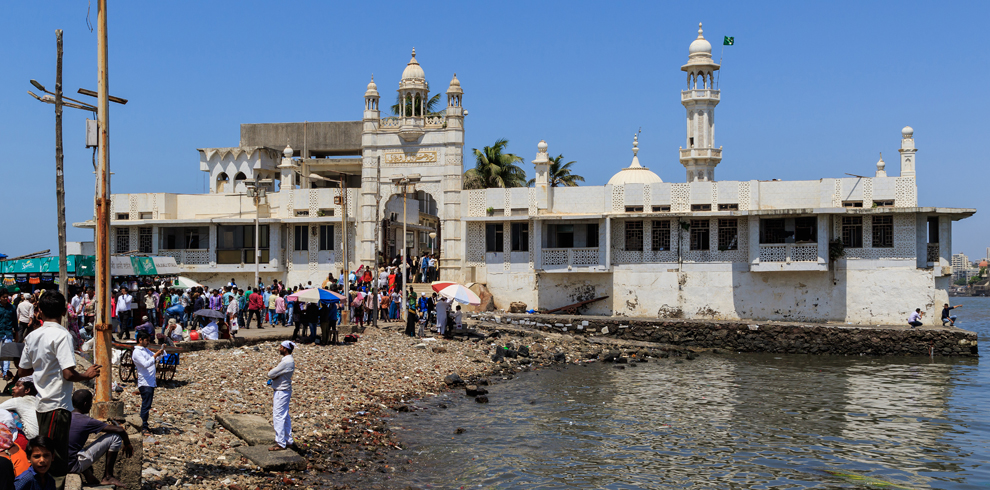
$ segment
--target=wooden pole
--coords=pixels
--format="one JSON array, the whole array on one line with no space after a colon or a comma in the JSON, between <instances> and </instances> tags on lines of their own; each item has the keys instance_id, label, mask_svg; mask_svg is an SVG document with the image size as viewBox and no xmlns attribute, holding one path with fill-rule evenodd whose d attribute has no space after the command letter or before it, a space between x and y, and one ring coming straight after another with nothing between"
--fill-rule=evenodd
<instances>
[{"instance_id":1,"label":"wooden pole","mask_svg":"<svg viewBox=\"0 0 990 490\"><path fill-rule=\"evenodd\" d=\"M110 295L111 291L109 238L110 234L110 194L108 60L107 11L107 0L98 0L98 99L99 155L97 173L96 219L95 239L96 243L96 292L98 300L96 315L94 358L95 364L102 366L100 374L95 381L94 417L101 420L112 418L119 419L123 418L123 403L111 401L111 383L112 375L111 352Z\"/></svg>"},{"instance_id":2,"label":"wooden pole","mask_svg":"<svg viewBox=\"0 0 990 490\"><path fill-rule=\"evenodd\" d=\"M57 45L57 57L55 91L55 104L56 184L59 263L58 286L61 293L68 299L67 286L66 230L65 211L65 196L63 172L63 164L62 113L63 109L62 88L63 31L60 29L56 31Z\"/></svg>"}]
</instances>

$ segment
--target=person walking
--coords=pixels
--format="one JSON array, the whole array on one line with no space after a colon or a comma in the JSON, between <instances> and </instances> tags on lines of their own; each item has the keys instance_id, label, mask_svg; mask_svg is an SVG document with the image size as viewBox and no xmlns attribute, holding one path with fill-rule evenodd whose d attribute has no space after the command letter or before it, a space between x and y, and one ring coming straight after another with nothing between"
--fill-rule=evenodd
<instances>
[{"instance_id":1,"label":"person walking","mask_svg":"<svg viewBox=\"0 0 990 490\"><path fill-rule=\"evenodd\" d=\"M10 301L10 296L5 287L0 290L0 344L13 342L15 337L15 331L17 327L17 313ZM2 366L2 375L4 379L9 381L13 375L9 370L10 361L3 361Z\"/></svg>"},{"instance_id":2,"label":"person walking","mask_svg":"<svg viewBox=\"0 0 990 490\"><path fill-rule=\"evenodd\" d=\"M97 377L102 365L94 364L83 373L78 373L72 349L72 340L67 330L59 324L66 311L65 297L56 290L44 295L38 302L42 325L26 336L17 374L18 379L32 375L39 394L37 417L40 434L52 439L55 444L53 461L51 471L60 487L68 470L68 444L72 405L73 382L84 382Z\"/></svg>"},{"instance_id":3,"label":"person walking","mask_svg":"<svg viewBox=\"0 0 990 490\"><path fill-rule=\"evenodd\" d=\"M276 434L275 445L270 447L268 451L276 451L295 446L292 434L289 410L292 390L291 381L295 368L294 359L292 353L297 345L290 341L283 341L278 347L278 352L282 357L278 365L268 372L268 376L271 386L274 391L273 398L273 424Z\"/></svg>"},{"instance_id":4,"label":"person walking","mask_svg":"<svg viewBox=\"0 0 990 490\"><path fill-rule=\"evenodd\" d=\"M908 319L908 324L913 328L924 325L921 321L924 314L920 308L916 308L915 312L910 315Z\"/></svg>"},{"instance_id":5,"label":"person walking","mask_svg":"<svg viewBox=\"0 0 990 490\"><path fill-rule=\"evenodd\" d=\"M447 336L449 303L448 304L445 297L441 296L436 303L436 316L439 336Z\"/></svg>"},{"instance_id":6,"label":"person walking","mask_svg":"<svg viewBox=\"0 0 990 490\"><path fill-rule=\"evenodd\" d=\"M958 305L950 307L948 303L945 303L942 310L941 317L942 325L945 326L947 322L950 326L954 326L954 323L957 318L956 316L950 316L950 310L963 307L963 305Z\"/></svg>"},{"instance_id":7,"label":"person walking","mask_svg":"<svg viewBox=\"0 0 990 490\"><path fill-rule=\"evenodd\" d=\"M258 329L263 329L262 322L261 311L263 307L263 298L256 287L250 295L248 299L248 313L244 328L249 330L252 317L257 317Z\"/></svg>"},{"instance_id":8,"label":"person walking","mask_svg":"<svg viewBox=\"0 0 990 490\"><path fill-rule=\"evenodd\" d=\"M26 298L22 296L22 299L16 308L17 314L18 324L15 341L20 342L22 341L29 331L31 320L34 315L34 297L30 296Z\"/></svg>"},{"instance_id":9,"label":"person walking","mask_svg":"<svg viewBox=\"0 0 990 490\"><path fill-rule=\"evenodd\" d=\"M156 366L158 359L165 355L165 347L160 348L157 352L153 352L148 348L151 343L152 336L145 332L138 332L137 337L137 346L133 349L132 358L136 369L138 390L141 397L140 417L142 421L141 431L143 435L147 436L151 435L148 420L151 407L154 397L154 391L157 386L156 379Z\"/></svg>"}]
</instances>

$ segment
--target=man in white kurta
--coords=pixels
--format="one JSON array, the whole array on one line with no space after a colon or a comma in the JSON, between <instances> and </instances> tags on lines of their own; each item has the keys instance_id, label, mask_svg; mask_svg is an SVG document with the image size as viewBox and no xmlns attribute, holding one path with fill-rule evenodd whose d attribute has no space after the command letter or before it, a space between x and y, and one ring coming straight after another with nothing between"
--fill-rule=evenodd
<instances>
[{"instance_id":1,"label":"man in white kurta","mask_svg":"<svg viewBox=\"0 0 990 490\"><path fill-rule=\"evenodd\" d=\"M274 391L273 400L273 424L276 434L276 444L268 449L272 452L295 446L291 431L291 422L289 414L289 406L291 395L291 379L295 369L294 360L292 354L296 345L290 341L283 341L279 346L278 351L283 356L279 364L268 373L268 377L271 381L271 386Z\"/></svg>"},{"instance_id":2,"label":"man in white kurta","mask_svg":"<svg viewBox=\"0 0 990 490\"><path fill-rule=\"evenodd\" d=\"M449 303L447 302L445 297L441 296L437 302L436 307L437 320L438 330L440 335L446 335L448 326L447 323L447 315L449 308Z\"/></svg>"}]
</instances>

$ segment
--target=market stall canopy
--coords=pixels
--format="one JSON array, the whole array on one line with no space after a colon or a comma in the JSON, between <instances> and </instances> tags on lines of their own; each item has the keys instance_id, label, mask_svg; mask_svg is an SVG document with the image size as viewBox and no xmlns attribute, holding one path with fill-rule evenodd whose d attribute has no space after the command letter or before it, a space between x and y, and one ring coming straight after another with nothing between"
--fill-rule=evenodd
<instances>
[{"instance_id":1,"label":"market stall canopy","mask_svg":"<svg viewBox=\"0 0 990 490\"><path fill-rule=\"evenodd\" d=\"M183 289L189 289L195 287L204 287L203 285L187 277L183 276L179 276L173 283L173 287Z\"/></svg>"},{"instance_id":2,"label":"market stall canopy","mask_svg":"<svg viewBox=\"0 0 990 490\"><path fill-rule=\"evenodd\" d=\"M111 276L141 276L174 275L179 274L180 270L173 257L163 256L111 256ZM59 267L59 260L57 256L26 259L0 262L0 272L8 274L58 273ZM71 255L66 257L67 265L67 272L78 277L90 277L95 276L95 255Z\"/></svg>"}]
</instances>

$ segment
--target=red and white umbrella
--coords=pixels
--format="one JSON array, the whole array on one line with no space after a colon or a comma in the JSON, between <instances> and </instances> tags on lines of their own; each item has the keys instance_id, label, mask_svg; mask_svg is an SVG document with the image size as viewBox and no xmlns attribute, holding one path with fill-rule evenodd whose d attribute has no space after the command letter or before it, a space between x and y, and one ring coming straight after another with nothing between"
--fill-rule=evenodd
<instances>
[{"instance_id":1,"label":"red and white umbrella","mask_svg":"<svg viewBox=\"0 0 990 490\"><path fill-rule=\"evenodd\" d=\"M479 297L474 292L462 285L454 282L438 281L431 284L434 291L450 300L469 305L480 305L481 301Z\"/></svg>"}]
</instances>

